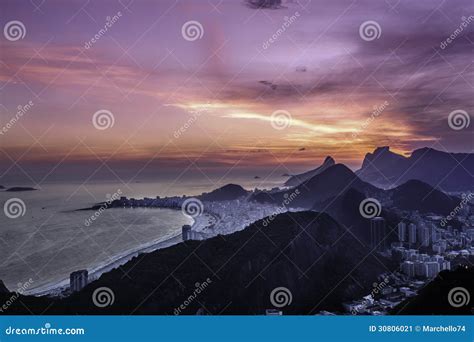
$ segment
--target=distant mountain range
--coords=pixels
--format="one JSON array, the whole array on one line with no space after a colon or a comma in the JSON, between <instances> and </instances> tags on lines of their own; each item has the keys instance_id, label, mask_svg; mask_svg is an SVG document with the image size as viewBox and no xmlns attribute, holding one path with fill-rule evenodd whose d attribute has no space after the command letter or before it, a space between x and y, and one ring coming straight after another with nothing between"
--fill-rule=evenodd
<instances>
[{"instance_id":1,"label":"distant mountain range","mask_svg":"<svg viewBox=\"0 0 474 342\"><path fill-rule=\"evenodd\" d=\"M63 299L43 297L21 296L8 308L7 314L163 314L172 315L181 304L187 303L181 314L264 314L266 309L275 308L270 300L272 291L279 287L286 287L292 296L290 304L282 309L287 314L313 314L323 310L343 310L342 302L360 297L372 289L373 282L390 266L390 262L380 255L376 257L351 234L345 234L346 230L327 214L314 212L283 213L264 224L261 219L242 231L222 237L217 237L203 241L189 241L147 254L141 254L124 265L105 274L79 292ZM103 308L96 307L91 299L94 291L100 287L108 287L114 292L115 301L113 305ZM195 300L188 300L198 285L206 281L209 285L197 295ZM4 302L11 295L0 292L0 302Z\"/></svg>"},{"instance_id":2,"label":"distant mountain range","mask_svg":"<svg viewBox=\"0 0 474 342\"><path fill-rule=\"evenodd\" d=\"M376 198L387 208L395 208L403 210L417 210L422 213L433 213L443 215L448 215L461 199L446 194L419 180L410 180L393 189L385 190L376 187L362 180L353 172L342 164L335 164L297 186L283 191L273 192L262 192L254 194L250 199L262 203L271 203L279 205L286 202L288 207L321 210L325 211L332 201L341 201L349 190L359 193L360 201L353 204L358 208L361 200L370 197ZM293 198L289 202L287 198Z\"/></svg>"},{"instance_id":3,"label":"distant mountain range","mask_svg":"<svg viewBox=\"0 0 474 342\"><path fill-rule=\"evenodd\" d=\"M451 153L439 151L431 148L423 148L413 151L409 157L405 157L401 155L391 152L389 146L376 148L373 153L368 153L365 157L361 168L355 172L361 179L376 186L384 188L391 188L399 185L405 183L410 180L419 180L439 189L450 192L465 191L474 189L474 154L470 153Z\"/></svg>"},{"instance_id":4,"label":"distant mountain range","mask_svg":"<svg viewBox=\"0 0 474 342\"><path fill-rule=\"evenodd\" d=\"M295 175L290 177L283 185L291 187L299 185L304 182L317 175L324 171L331 166L335 165L335 161L332 157L328 156L324 161L323 164L316 168L307 172Z\"/></svg>"}]
</instances>

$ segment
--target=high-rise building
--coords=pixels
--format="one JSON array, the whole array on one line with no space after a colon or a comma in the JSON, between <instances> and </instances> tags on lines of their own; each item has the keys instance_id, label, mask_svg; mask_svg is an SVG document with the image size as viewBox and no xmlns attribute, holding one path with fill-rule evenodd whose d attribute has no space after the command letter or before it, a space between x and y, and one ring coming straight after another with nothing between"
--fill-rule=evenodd
<instances>
[{"instance_id":1,"label":"high-rise building","mask_svg":"<svg viewBox=\"0 0 474 342\"><path fill-rule=\"evenodd\" d=\"M441 270L449 270L451 269L451 265L450 261L443 261L442 265L441 263L440 266Z\"/></svg>"},{"instance_id":2,"label":"high-rise building","mask_svg":"<svg viewBox=\"0 0 474 342\"><path fill-rule=\"evenodd\" d=\"M190 225L183 225L182 228L182 237L183 241L192 240L192 229Z\"/></svg>"},{"instance_id":3,"label":"high-rise building","mask_svg":"<svg viewBox=\"0 0 474 342\"><path fill-rule=\"evenodd\" d=\"M434 226L433 225L431 232L432 242L433 244L437 242L441 239L441 232Z\"/></svg>"},{"instance_id":4,"label":"high-rise building","mask_svg":"<svg viewBox=\"0 0 474 342\"><path fill-rule=\"evenodd\" d=\"M416 230L416 225L412 223L410 223L408 227L408 241L410 245L414 245L416 242L417 241L416 236L417 228Z\"/></svg>"},{"instance_id":5,"label":"high-rise building","mask_svg":"<svg viewBox=\"0 0 474 342\"><path fill-rule=\"evenodd\" d=\"M402 272L409 277L414 277L415 275L415 270L414 263L410 261L406 261L402 263L401 268Z\"/></svg>"},{"instance_id":6,"label":"high-rise building","mask_svg":"<svg viewBox=\"0 0 474 342\"><path fill-rule=\"evenodd\" d=\"M406 241L407 233L407 225L405 222L401 222L399 223L398 224L398 238L400 242L404 242Z\"/></svg>"},{"instance_id":7,"label":"high-rise building","mask_svg":"<svg viewBox=\"0 0 474 342\"><path fill-rule=\"evenodd\" d=\"M439 263L435 261L430 261L432 262L427 262L425 263L427 267L427 272L426 276L429 278L434 278L440 271L440 265Z\"/></svg>"},{"instance_id":8,"label":"high-rise building","mask_svg":"<svg viewBox=\"0 0 474 342\"><path fill-rule=\"evenodd\" d=\"M437 243L432 246L432 250L438 254L443 254L446 250L446 246L445 246L442 244Z\"/></svg>"},{"instance_id":9,"label":"high-rise building","mask_svg":"<svg viewBox=\"0 0 474 342\"><path fill-rule=\"evenodd\" d=\"M81 290L83 288L88 284L88 271L86 270L77 270L79 271L72 272L70 275L70 289L72 292L76 292Z\"/></svg>"},{"instance_id":10,"label":"high-rise building","mask_svg":"<svg viewBox=\"0 0 474 342\"><path fill-rule=\"evenodd\" d=\"M426 277L427 271L427 267L425 263L421 261L416 261L414 264L414 271L416 276L421 277Z\"/></svg>"},{"instance_id":11,"label":"high-rise building","mask_svg":"<svg viewBox=\"0 0 474 342\"><path fill-rule=\"evenodd\" d=\"M420 224L417 228L417 238L419 242L420 246L426 247L430 245L430 230L426 225L422 224Z\"/></svg>"},{"instance_id":12,"label":"high-rise building","mask_svg":"<svg viewBox=\"0 0 474 342\"><path fill-rule=\"evenodd\" d=\"M372 219L371 219L370 223L371 241L370 239L371 244L371 248L380 251L382 251L386 249L386 238L385 223L385 219L381 217L376 217Z\"/></svg>"}]
</instances>

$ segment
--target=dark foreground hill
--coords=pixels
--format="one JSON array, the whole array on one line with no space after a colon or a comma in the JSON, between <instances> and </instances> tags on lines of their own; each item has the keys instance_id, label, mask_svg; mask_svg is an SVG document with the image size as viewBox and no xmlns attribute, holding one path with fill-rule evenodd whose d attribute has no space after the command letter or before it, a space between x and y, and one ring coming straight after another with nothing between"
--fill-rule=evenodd
<instances>
[{"instance_id":1,"label":"dark foreground hill","mask_svg":"<svg viewBox=\"0 0 474 342\"><path fill-rule=\"evenodd\" d=\"M281 213L272 220L268 218L257 222L244 230L227 236L220 236L204 241L189 241L152 253L140 255L119 268L105 274L82 290L64 299L39 298L21 296L11 304L6 313L13 314L181 314L207 313L212 314L264 314L265 310L274 307L270 299L273 290L285 286L291 293L289 304L281 309L286 314L313 314L323 310L342 311L342 303L365 295L379 275L387 270L386 260L380 255L376 258L351 234L328 215L315 212ZM100 287L111 288L115 297L112 305L100 309L92 302L93 292ZM0 302L8 298L8 294L0 295Z\"/></svg>"},{"instance_id":2,"label":"dark foreground hill","mask_svg":"<svg viewBox=\"0 0 474 342\"><path fill-rule=\"evenodd\" d=\"M436 278L426 286L420 290L417 296L407 301L403 302L392 311L392 314L427 315L435 313L441 315L474 315L474 267L459 267L453 271L441 271Z\"/></svg>"}]
</instances>

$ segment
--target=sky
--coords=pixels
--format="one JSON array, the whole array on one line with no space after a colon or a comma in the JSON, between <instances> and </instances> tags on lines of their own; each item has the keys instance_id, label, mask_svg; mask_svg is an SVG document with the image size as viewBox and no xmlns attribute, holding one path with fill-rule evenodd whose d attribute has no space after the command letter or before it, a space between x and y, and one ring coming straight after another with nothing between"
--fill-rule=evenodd
<instances>
[{"instance_id":1,"label":"sky","mask_svg":"<svg viewBox=\"0 0 474 342\"><path fill-rule=\"evenodd\" d=\"M0 23L4 29L0 41L0 180L19 175L38 181L53 180L102 168L109 171L127 169L129 178L145 175L174 174L185 169L196 169L201 173L266 170L302 171L317 166L328 155L354 169L359 167L365 154L388 144L394 152L405 154L425 146L452 152L472 152L473 140L471 118L474 107L474 1L395 1L223 0L183 1L107 0L103 1L1 0ZM452 128L453 112L460 117L462 127ZM19 36L6 28L21 22ZM18 114L19 105L27 109Z\"/></svg>"}]
</instances>

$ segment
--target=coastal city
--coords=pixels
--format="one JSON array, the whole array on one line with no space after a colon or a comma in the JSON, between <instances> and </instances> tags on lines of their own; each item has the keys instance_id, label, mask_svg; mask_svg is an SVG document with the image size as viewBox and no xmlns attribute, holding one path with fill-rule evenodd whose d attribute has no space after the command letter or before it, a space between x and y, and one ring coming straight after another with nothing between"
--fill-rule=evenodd
<instances>
[{"instance_id":1,"label":"coastal city","mask_svg":"<svg viewBox=\"0 0 474 342\"><path fill-rule=\"evenodd\" d=\"M165 197L163 198L159 197L153 198L147 198L139 199L123 197L112 202L110 207L114 208L119 207L126 208L130 207L161 208L166 208L182 210L184 214L193 218L194 222L190 228L185 227L183 231L183 240L200 240L209 238L220 234L223 235L242 230L251 224L261 219L268 217L272 217L277 214L289 211L299 211L304 209L293 208L267 203L258 203L254 201L249 201L247 195L233 200L213 201L202 201L196 198L181 196ZM187 200L191 204L189 212L183 209ZM256 189L255 192L261 191Z\"/></svg>"},{"instance_id":2,"label":"coastal city","mask_svg":"<svg viewBox=\"0 0 474 342\"><path fill-rule=\"evenodd\" d=\"M457 227L446 223L446 218L435 215L403 212L405 219L397 225L398 242L393 243L389 248L381 248L387 227L383 218L378 217L371 219L371 247L378 250L380 254L390 258L400 266L396 272L388 272L380 275L378 281L374 282L372 291L361 299L344 304L347 313L355 315L384 315L406 299L415 296L417 292L442 271L470 265L474 262L474 212L471 205L465 205L460 208L456 215ZM325 311L319 314L333 314Z\"/></svg>"},{"instance_id":3,"label":"coastal city","mask_svg":"<svg viewBox=\"0 0 474 342\"><path fill-rule=\"evenodd\" d=\"M474 212L468 201L456 211L456 220L432 214L422 214L417 211L396 211L403 219L395 228L398 240L387 245L388 228L384 217L375 217L370 220L370 246L373 252L391 260L400 266L394 271L388 270L375 280L371 292L362 298L342 304L347 314L358 315L384 315L406 299L415 296L417 292L442 271L470 264L474 261ZM159 197L138 199L122 197L113 201L110 207L137 207L183 209L187 201L196 207L189 213L195 222L190 226L182 226L182 240L202 240L221 234L229 234L243 229L255 221L265 218L271 218L280 212L304 210L266 203L262 204L250 200L248 195L233 200L217 201L202 201L184 196ZM275 309L267 309L266 315L283 315L283 311ZM337 312L320 311L320 315L342 314ZM73 286L77 290L83 287Z\"/></svg>"}]
</instances>

